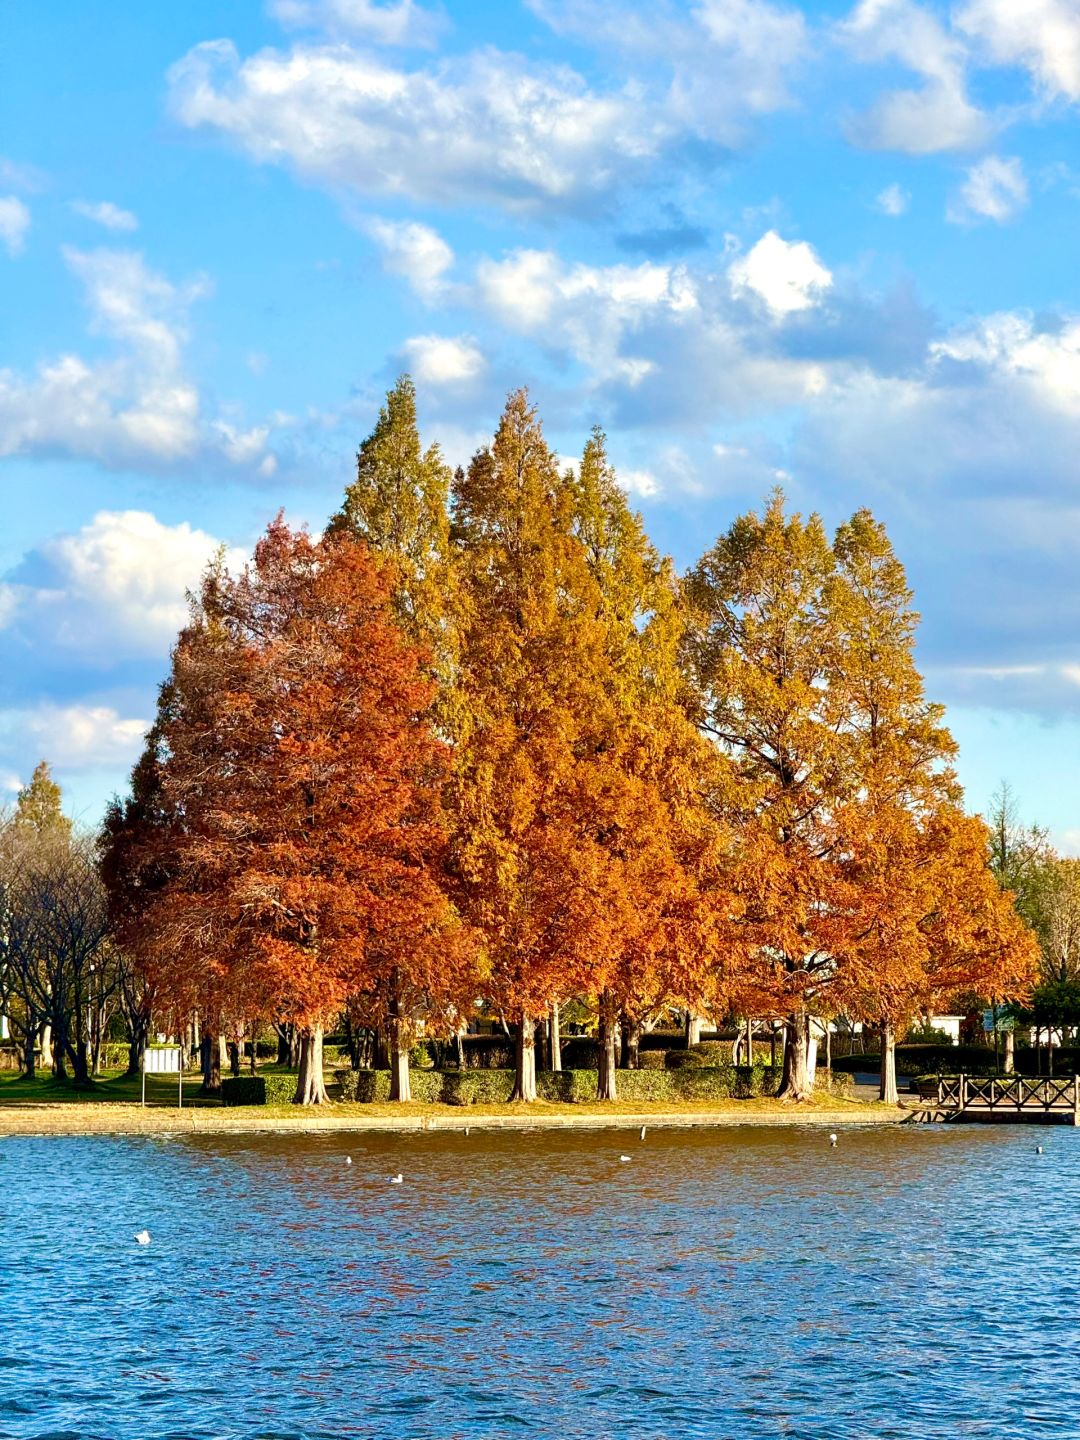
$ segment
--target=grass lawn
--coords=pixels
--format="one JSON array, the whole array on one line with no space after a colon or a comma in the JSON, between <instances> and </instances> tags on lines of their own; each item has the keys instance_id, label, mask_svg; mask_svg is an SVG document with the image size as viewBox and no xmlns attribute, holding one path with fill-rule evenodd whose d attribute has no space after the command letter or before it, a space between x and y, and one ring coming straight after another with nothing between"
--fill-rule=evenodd
<instances>
[{"instance_id":1,"label":"grass lawn","mask_svg":"<svg viewBox=\"0 0 1080 1440\"><path fill-rule=\"evenodd\" d=\"M29 1082L17 1072L0 1071L0 1107L56 1104L139 1103L141 1096L141 1077L128 1078L123 1071L105 1071L88 1091L76 1089L69 1084L58 1084L48 1072ZM147 1075L146 1080L147 1105L176 1107L178 1087L176 1075ZM198 1096L201 1077L197 1072L184 1075L184 1106L220 1106L219 1099Z\"/></svg>"}]
</instances>

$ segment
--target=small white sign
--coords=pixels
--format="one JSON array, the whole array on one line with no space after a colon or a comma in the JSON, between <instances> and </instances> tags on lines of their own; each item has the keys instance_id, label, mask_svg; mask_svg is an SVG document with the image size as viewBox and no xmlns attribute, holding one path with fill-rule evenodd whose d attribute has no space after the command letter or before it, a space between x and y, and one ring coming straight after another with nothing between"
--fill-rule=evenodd
<instances>
[{"instance_id":1,"label":"small white sign","mask_svg":"<svg viewBox=\"0 0 1080 1440\"><path fill-rule=\"evenodd\" d=\"M178 1074L181 1070L182 1048L178 1047L147 1048L144 1054L144 1072L152 1074Z\"/></svg>"}]
</instances>

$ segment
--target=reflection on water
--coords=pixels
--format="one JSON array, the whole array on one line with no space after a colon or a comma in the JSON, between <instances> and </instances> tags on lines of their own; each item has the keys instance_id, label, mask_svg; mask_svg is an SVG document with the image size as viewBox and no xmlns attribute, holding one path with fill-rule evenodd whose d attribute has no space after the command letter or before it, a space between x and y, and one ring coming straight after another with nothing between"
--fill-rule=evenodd
<instances>
[{"instance_id":1,"label":"reflection on water","mask_svg":"<svg viewBox=\"0 0 1080 1440\"><path fill-rule=\"evenodd\" d=\"M139 1139L0 1140L0 1437L405 1437L604 1436L825 1439L1080 1436L1080 1379L1076 1356L1079 1274L1080 1131L974 1128L847 1130L834 1151L820 1130L651 1131L643 1144L626 1132ZM148 1248L131 1238L145 1226L153 1236Z\"/></svg>"}]
</instances>

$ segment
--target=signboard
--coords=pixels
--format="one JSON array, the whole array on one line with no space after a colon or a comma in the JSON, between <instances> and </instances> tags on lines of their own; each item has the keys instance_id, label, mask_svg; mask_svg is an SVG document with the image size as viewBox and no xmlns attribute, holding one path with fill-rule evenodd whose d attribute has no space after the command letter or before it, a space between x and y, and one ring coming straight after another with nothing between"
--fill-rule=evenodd
<instances>
[{"instance_id":1,"label":"signboard","mask_svg":"<svg viewBox=\"0 0 1080 1440\"><path fill-rule=\"evenodd\" d=\"M996 1028L995 1024L995 1011L991 1008L983 1012L983 1026L984 1032L989 1033L995 1030L1002 1033L1014 1030L1016 1025L1015 1017L1004 1009L999 1007L996 1013Z\"/></svg>"},{"instance_id":2,"label":"signboard","mask_svg":"<svg viewBox=\"0 0 1080 1440\"><path fill-rule=\"evenodd\" d=\"M182 1051L180 1046L170 1046L168 1047L148 1047L144 1054L144 1071L151 1074L177 1074L181 1069Z\"/></svg>"}]
</instances>

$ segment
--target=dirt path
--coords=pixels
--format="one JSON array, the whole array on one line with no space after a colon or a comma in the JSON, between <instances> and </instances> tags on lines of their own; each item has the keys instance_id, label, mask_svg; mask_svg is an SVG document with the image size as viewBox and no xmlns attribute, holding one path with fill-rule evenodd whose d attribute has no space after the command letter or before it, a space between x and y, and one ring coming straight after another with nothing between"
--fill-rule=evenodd
<instances>
[{"instance_id":1,"label":"dirt path","mask_svg":"<svg viewBox=\"0 0 1080 1440\"><path fill-rule=\"evenodd\" d=\"M389 1107L333 1105L324 1110L292 1111L283 1107L203 1108L176 1110L101 1103L85 1104L0 1106L0 1136L29 1135L273 1133L340 1131L419 1131L439 1129L580 1129L763 1126L799 1125L829 1127L899 1123L908 1117L905 1111L884 1106L851 1104L836 1108L784 1107L756 1108L754 1101L728 1108L693 1109L639 1108L624 1111L594 1107L525 1108L423 1107L388 1113Z\"/></svg>"}]
</instances>

